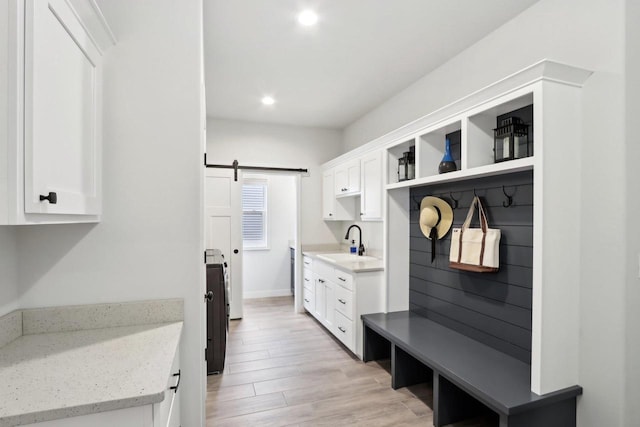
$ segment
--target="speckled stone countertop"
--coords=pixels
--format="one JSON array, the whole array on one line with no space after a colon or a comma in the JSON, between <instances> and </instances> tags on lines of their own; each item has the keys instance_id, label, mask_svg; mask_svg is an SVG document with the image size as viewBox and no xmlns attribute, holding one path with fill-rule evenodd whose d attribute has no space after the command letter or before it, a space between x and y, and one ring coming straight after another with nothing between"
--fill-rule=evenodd
<instances>
[{"instance_id":1,"label":"speckled stone countertop","mask_svg":"<svg viewBox=\"0 0 640 427\"><path fill-rule=\"evenodd\" d=\"M375 258L365 261L359 260L357 255L353 255L353 260L347 261L335 262L327 261L326 259L318 258L318 255L337 252L335 250L331 251L328 250L324 251L303 251L303 255L313 258L331 265L334 265L338 268L347 272L358 273L367 272L384 271L384 263L382 259Z\"/></svg>"},{"instance_id":2,"label":"speckled stone countertop","mask_svg":"<svg viewBox=\"0 0 640 427\"><path fill-rule=\"evenodd\" d=\"M21 335L0 349L0 426L15 426L161 402L171 373L171 366L179 344L183 324L180 320L171 322L125 326L107 326L97 329L65 330L59 326L54 328L62 331L36 333ZM98 313L103 312L106 304L93 306ZM73 309L64 315L67 322L73 315ZM132 304L129 308L133 310L140 309L140 305ZM15 313L6 316L14 320ZM112 308L123 304L111 304ZM123 313L121 308L115 312Z\"/></svg>"}]
</instances>

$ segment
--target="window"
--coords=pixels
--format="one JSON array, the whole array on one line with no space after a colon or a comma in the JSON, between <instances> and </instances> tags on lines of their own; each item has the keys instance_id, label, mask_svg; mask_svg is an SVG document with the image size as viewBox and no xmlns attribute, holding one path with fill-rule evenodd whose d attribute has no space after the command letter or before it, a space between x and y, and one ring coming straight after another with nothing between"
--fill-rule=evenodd
<instances>
[{"instance_id":1,"label":"window","mask_svg":"<svg viewBox=\"0 0 640 427\"><path fill-rule=\"evenodd\" d=\"M242 189L242 227L243 247L246 249L265 249L268 247L267 236L267 181L260 179L245 179Z\"/></svg>"}]
</instances>

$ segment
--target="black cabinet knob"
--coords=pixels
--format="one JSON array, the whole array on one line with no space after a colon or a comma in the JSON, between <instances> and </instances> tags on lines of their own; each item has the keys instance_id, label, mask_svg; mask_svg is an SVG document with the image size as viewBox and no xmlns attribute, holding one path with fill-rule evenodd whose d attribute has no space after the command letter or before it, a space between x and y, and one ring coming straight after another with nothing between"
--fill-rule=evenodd
<instances>
[{"instance_id":1,"label":"black cabinet knob","mask_svg":"<svg viewBox=\"0 0 640 427\"><path fill-rule=\"evenodd\" d=\"M234 249L233 253L234 251L234 254L236 254L240 251L238 249Z\"/></svg>"},{"instance_id":2,"label":"black cabinet knob","mask_svg":"<svg viewBox=\"0 0 640 427\"><path fill-rule=\"evenodd\" d=\"M205 295L204 297L205 301L212 301L214 297L213 291L208 291Z\"/></svg>"},{"instance_id":3,"label":"black cabinet knob","mask_svg":"<svg viewBox=\"0 0 640 427\"><path fill-rule=\"evenodd\" d=\"M39 200L41 201L48 200L50 204L57 204L57 193L55 192L49 192L47 196L41 195L39 196Z\"/></svg>"}]
</instances>

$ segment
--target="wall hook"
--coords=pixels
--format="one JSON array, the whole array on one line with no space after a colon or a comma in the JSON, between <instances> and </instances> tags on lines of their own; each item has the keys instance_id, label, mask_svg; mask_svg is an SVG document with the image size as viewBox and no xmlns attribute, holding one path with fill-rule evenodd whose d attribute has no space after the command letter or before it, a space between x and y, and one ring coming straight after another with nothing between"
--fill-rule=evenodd
<instances>
[{"instance_id":1,"label":"wall hook","mask_svg":"<svg viewBox=\"0 0 640 427\"><path fill-rule=\"evenodd\" d=\"M510 195L506 193L504 185L503 184L502 189L503 193L507 199L506 201L503 201L503 207L507 208L508 207L512 206L513 202L513 195Z\"/></svg>"},{"instance_id":2,"label":"wall hook","mask_svg":"<svg viewBox=\"0 0 640 427\"><path fill-rule=\"evenodd\" d=\"M459 199L455 199L450 191L450 197L453 202L453 209L457 209L459 205Z\"/></svg>"},{"instance_id":3,"label":"wall hook","mask_svg":"<svg viewBox=\"0 0 640 427\"><path fill-rule=\"evenodd\" d=\"M473 191L474 197L478 197L477 192L476 194L476 190L474 187Z\"/></svg>"},{"instance_id":4,"label":"wall hook","mask_svg":"<svg viewBox=\"0 0 640 427\"><path fill-rule=\"evenodd\" d=\"M416 208L419 212L421 204L420 203L416 198L417 197L413 196L412 197L413 202L416 204Z\"/></svg>"}]
</instances>

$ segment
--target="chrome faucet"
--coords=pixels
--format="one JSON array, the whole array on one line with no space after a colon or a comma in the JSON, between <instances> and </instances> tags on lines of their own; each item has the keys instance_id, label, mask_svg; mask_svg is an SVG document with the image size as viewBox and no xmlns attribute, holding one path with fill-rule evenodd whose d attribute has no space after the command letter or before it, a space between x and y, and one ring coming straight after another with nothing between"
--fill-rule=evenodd
<instances>
[{"instance_id":1,"label":"chrome faucet","mask_svg":"<svg viewBox=\"0 0 640 427\"><path fill-rule=\"evenodd\" d=\"M362 231L361 229L358 225L354 224L350 226L349 227L345 236L345 240L349 240L349 236L351 229L355 227L359 230L359 240L358 255L361 256L364 254L365 249L362 243Z\"/></svg>"}]
</instances>

